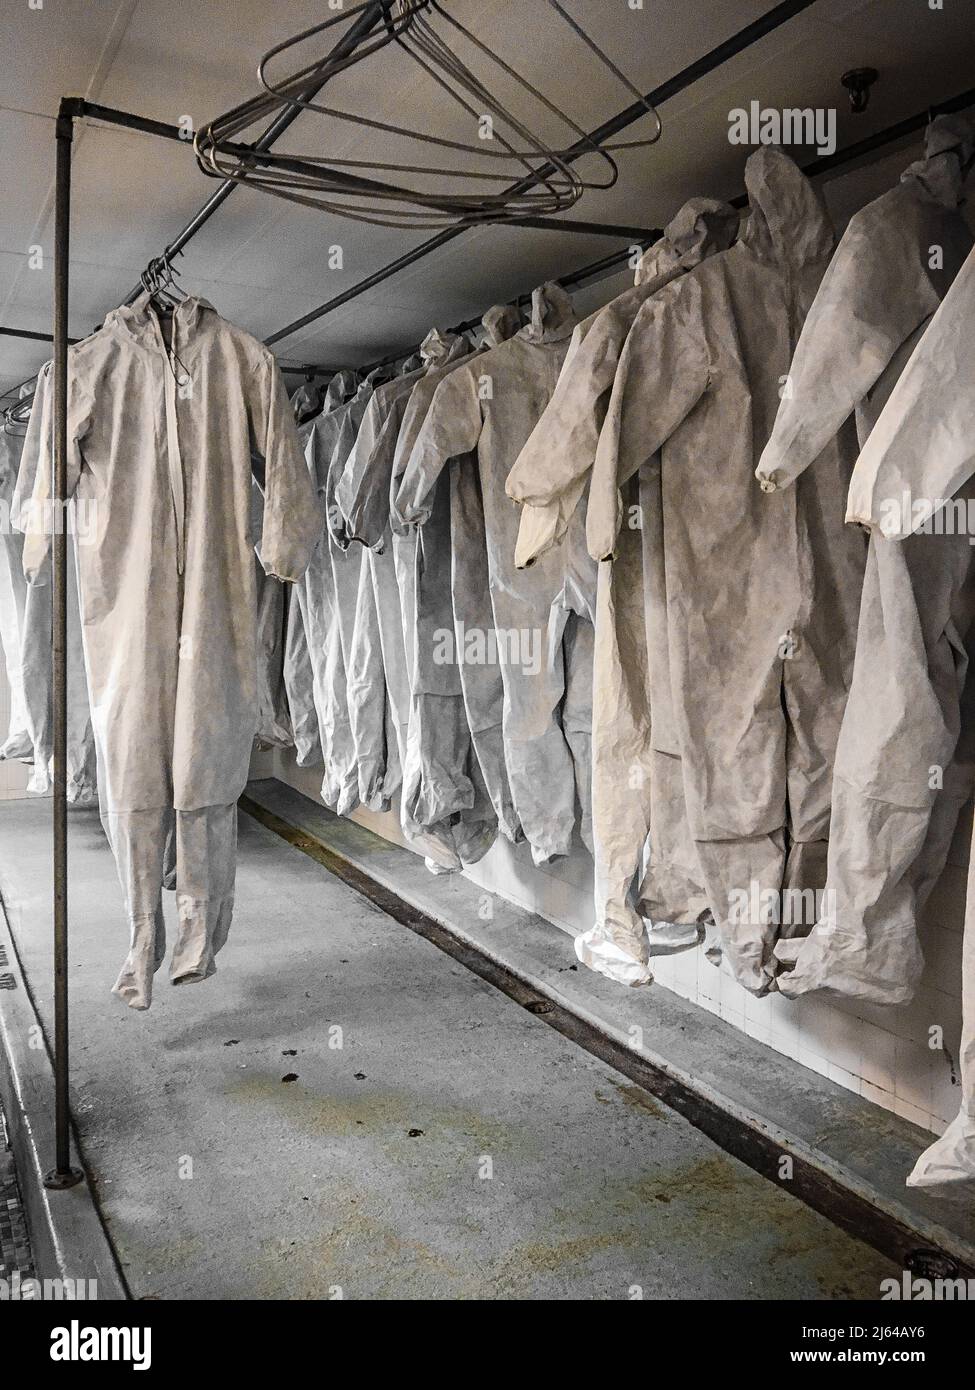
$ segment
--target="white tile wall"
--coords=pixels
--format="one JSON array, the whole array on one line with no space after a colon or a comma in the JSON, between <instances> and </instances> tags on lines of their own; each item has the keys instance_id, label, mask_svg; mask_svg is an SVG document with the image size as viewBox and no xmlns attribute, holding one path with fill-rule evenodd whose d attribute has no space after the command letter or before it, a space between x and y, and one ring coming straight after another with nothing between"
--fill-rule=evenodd
<instances>
[{"instance_id":1,"label":"white tile wall","mask_svg":"<svg viewBox=\"0 0 975 1390\"><path fill-rule=\"evenodd\" d=\"M670 989L802 1065L937 1134L957 1112L960 1097L957 1076L961 1013L960 934L965 902L965 861L971 833L970 814L959 827L951 860L926 912L922 929L927 968L913 1004L888 1010L815 995L795 1001L774 994L758 1000L705 957L704 947L653 960L655 986ZM527 848L498 841L485 858L466 872L467 877L496 894L542 916L571 935L592 925L592 863L581 843L567 861L540 869L532 864ZM318 794L322 773L296 768L290 754L275 755L276 776L315 799ZM396 817L358 810L352 818L396 843L404 844ZM929 1028L942 1028L946 1052L929 1047ZM572 961L571 944L553 938L552 949Z\"/></svg>"}]
</instances>

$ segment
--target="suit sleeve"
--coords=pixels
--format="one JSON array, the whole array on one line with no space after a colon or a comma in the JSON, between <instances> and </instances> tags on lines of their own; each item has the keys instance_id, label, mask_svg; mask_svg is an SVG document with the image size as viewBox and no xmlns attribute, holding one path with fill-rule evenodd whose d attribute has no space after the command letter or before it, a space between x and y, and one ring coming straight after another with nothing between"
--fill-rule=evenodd
<instances>
[{"instance_id":1,"label":"suit sleeve","mask_svg":"<svg viewBox=\"0 0 975 1390\"><path fill-rule=\"evenodd\" d=\"M924 288L915 271L909 267L898 273L906 252L900 228L880 216L860 215L852 220L824 276L799 337L773 430L756 470L756 477L767 492L792 483L821 454L859 403L867 397L898 349L938 306L934 292L922 302L911 287Z\"/></svg>"},{"instance_id":2,"label":"suit sleeve","mask_svg":"<svg viewBox=\"0 0 975 1390\"><path fill-rule=\"evenodd\" d=\"M686 277L644 304L627 338L597 446L587 514L587 540L591 556L598 560L611 558L615 552L622 511L620 490L632 475L663 446L701 399L709 387L709 352L704 327L700 287L692 277Z\"/></svg>"},{"instance_id":3,"label":"suit sleeve","mask_svg":"<svg viewBox=\"0 0 975 1390\"><path fill-rule=\"evenodd\" d=\"M317 492L301 447L293 415L280 372L272 358L267 358L257 374L257 389L252 402L252 422L255 447L264 459L264 511L259 556L266 574L293 583L304 573L322 533L323 518Z\"/></svg>"},{"instance_id":4,"label":"suit sleeve","mask_svg":"<svg viewBox=\"0 0 975 1390\"><path fill-rule=\"evenodd\" d=\"M443 379L437 388L403 474L395 502L396 515L404 525L422 525L432 513L435 484L443 469L452 458L471 452L476 448L482 429L482 419L476 374L464 366Z\"/></svg>"},{"instance_id":5,"label":"suit sleeve","mask_svg":"<svg viewBox=\"0 0 975 1390\"><path fill-rule=\"evenodd\" d=\"M49 583L51 567L51 539L55 526L57 505L54 501L54 363L48 363L39 374L12 504L12 516L16 518L18 529L24 532L23 569L27 582L39 585ZM67 476L66 501L74 496L83 466L81 445L90 425L91 401L72 368L69 355L67 407Z\"/></svg>"}]
</instances>

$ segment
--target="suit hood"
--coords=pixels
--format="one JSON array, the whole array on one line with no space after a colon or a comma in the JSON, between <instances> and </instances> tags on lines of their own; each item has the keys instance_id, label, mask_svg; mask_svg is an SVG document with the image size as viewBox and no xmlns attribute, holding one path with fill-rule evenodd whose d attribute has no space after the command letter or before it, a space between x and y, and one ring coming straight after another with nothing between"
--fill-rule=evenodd
<instances>
[{"instance_id":1,"label":"suit hood","mask_svg":"<svg viewBox=\"0 0 975 1390\"><path fill-rule=\"evenodd\" d=\"M520 310L515 305L495 305L486 311L481 320L484 331L484 346L488 348L496 346L514 336L522 326L522 316Z\"/></svg>"},{"instance_id":2,"label":"suit hood","mask_svg":"<svg viewBox=\"0 0 975 1390\"><path fill-rule=\"evenodd\" d=\"M558 342L570 336L577 322L571 299L565 290L555 282L547 282L534 290L532 296L530 322L517 335L532 343L539 344Z\"/></svg>"},{"instance_id":3,"label":"suit hood","mask_svg":"<svg viewBox=\"0 0 975 1390\"><path fill-rule=\"evenodd\" d=\"M645 252L637 268L634 283L638 286L676 267L690 269L714 253L728 249L736 239L740 221L739 213L728 204L707 197L696 197L687 201L665 228L663 237Z\"/></svg>"},{"instance_id":4,"label":"suit hood","mask_svg":"<svg viewBox=\"0 0 975 1390\"><path fill-rule=\"evenodd\" d=\"M745 184L749 200L750 215L739 238L758 259L776 264L783 270L797 271L818 263L825 265L834 250L835 237L832 225L820 196L792 158L777 147L763 146L750 155L745 166Z\"/></svg>"}]
</instances>

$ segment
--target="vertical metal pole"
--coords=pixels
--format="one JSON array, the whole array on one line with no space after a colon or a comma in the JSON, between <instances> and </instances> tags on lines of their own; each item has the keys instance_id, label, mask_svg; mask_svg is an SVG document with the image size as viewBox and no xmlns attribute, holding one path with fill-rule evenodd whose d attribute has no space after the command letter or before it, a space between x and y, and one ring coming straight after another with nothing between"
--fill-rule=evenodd
<instances>
[{"instance_id":1,"label":"vertical metal pole","mask_svg":"<svg viewBox=\"0 0 975 1390\"><path fill-rule=\"evenodd\" d=\"M53 567L52 602L54 788L53 792L53 880L55 1044L54 1048L56 1167L45 1179L47 1187L68 1188L81 1180L82 1174L71 1167L69 1094L67 784L67 521L64 504L67 492L67 386L69 250L73 116L65 112L63 103L56 122L56 179L54 281L54 466L52 519Z\"/></svg>"}]
</instances>

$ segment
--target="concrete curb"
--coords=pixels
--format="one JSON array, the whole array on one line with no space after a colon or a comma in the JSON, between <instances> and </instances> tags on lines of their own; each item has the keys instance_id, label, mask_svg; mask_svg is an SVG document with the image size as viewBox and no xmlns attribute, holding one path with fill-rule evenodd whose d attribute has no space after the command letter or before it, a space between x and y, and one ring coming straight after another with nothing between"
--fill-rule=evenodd
<instances>
[{"instance_id":1,"label":"concrete curb","mask_svg":"<svg viewBox=\"0 0 975 1390\"><path fill-rule=\"evenodd\" d=\"M66 1190L50 1190L44 1186L44 1175L52 1164L55 1147L53 1116L54 1077L43 1028L22 970L7 916L5 902L0 907L0 1089L25 1210L38 1280L69 1281L86 1281L84 1289L96 1288L98 1301L126 1301L129 1296L100 1216L84 1163L72 1135L72 1164L86 1173L82 1182Z\"/></svg>"}]
</instances>

